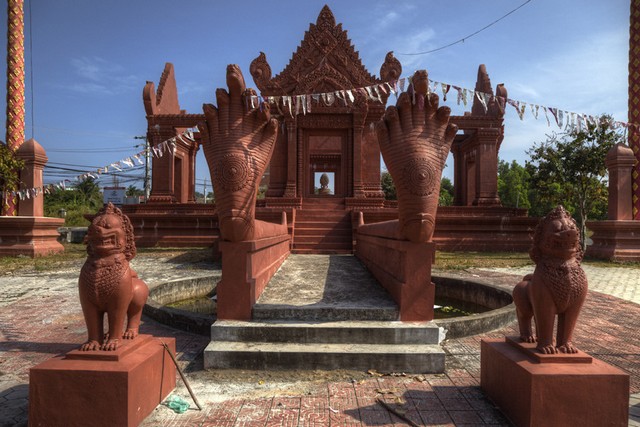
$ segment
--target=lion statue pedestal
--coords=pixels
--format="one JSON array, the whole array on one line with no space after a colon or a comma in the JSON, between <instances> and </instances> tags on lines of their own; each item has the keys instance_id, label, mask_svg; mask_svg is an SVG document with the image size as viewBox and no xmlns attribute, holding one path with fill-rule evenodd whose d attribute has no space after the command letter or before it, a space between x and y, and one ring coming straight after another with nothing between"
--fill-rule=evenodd
<instances>
[{"instance_id":1,"label":"lion statue pedestal","mask_svg":"<svg viewBox=\"0 0 640 427\"><path fill-rule=\"evenodd\" d=\"M29 425L44 425L138 426L176 386L176 367L165 353L165 344L175 355L176 345L175 338L158 338L145 334L138 334L142 309L148 294L148 287L129 266L129 262L135 255L133 229L129 220L119 209L109 204L98 213L91 224L86 242L88 256L79 278L80 299L88 331L88 340L76 350L52 358L30 369L29 392ZM104 318L107 314L108 331L104 331Z\"/></svg>"},{"instance_id":2,"label":"lion statue pedestal","mask_svg":"<svg viewBox=\"0 0 640 427\"><path fill-rule=\"evenodd\" d=\"M536 229L530 254L536 265L534 273L526 276L514 287L513 296L517 313L520 335L502 340L481 340L481 388L516 426L574 426L628 425L629 375L622 371L578 350L572 340L579 313L587 295L587 278L580 265L582 257L579 232L569 213L559 206L542 219ZM557 329L555 340L553 332L557 317ZM535 319L535 335L531 324Z\"/></svg>"}]
</instances>

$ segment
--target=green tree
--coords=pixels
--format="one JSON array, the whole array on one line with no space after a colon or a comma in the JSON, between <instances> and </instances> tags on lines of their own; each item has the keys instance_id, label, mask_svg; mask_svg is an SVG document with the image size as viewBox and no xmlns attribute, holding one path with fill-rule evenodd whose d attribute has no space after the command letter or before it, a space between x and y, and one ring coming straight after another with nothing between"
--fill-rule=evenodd
<instances>
[{"instance_id":1,"label":"green tree","mask_svg":"<svg viewBox=\"0 0 640 427\"><path fill-rule=\"evenodd\" d=\"M386 200L397 200L397 195L396 188L390 173L388 171L384 171L381 175L381 183L382 191L384 192Z\"/></svg>"},{"instance_id":2,"label":"green tree","mask_svg":"<svg viewBox=\"0 0 640 427\"><path fill-rule=\"evenodd\" d=\"M514 160L510 163L500 160L498 166L498 193L503 206L508 207L531 209L531 204L529 198L530 176L528 171Z\"/></svg>"},{"instance_id":3,"label":"green tree","mask_svg":"<svg viewBox=\"0 0 640 427\"><path fill-rule=\"evenodd\" d=\"M84 217L85 214L95 214L103 205L103 197L97 184L93 178L88 178L73 186L66 189L60 189L44 195L44 206L45 216L57 217L62 210L66 211L65 226L86 226L90 224Z\"/></svg>"},{"instance_id":4,"label":"green tree","mask_svg":"<svg viewBox=\"0 0 640 427\"><path fill-rule=\"evenodd\" d=\"M126 190L125 194L127 197L131 197L140 196L144 195L144 191L140 189L133 185L129 185Z\"/></svg>"},{"instance_id":5,"label":"green tree","mask_svg":"<svg viewBox=\"0 0 640 427\"><path fill-rule=\"evenodd\" d=\"M75 186L75 188L78 193L80 199L80 203L87 205L93 209L97 209L103 206L103 199L98 185L92 177L87 177L87 178L79 182Z\"/></svg>"},{"instance_id":6,"label":"green tree","mask_svg":"<svg viewBox=\"0 0 640 427\"><path fill-rule=\"evenodd\" d=\"M0 215L6 215L8 206L7 201L10 196L10 193L17 190L19 186L20 180L19 178L20 172L24 166L24 162L16 157L14 151L5 144L4 142L0 141L0 191L2 195L2 204L0 207Z\"/></svg>"},{"instance_id":7,"label":"green tree","mask_svg":"<svg viewBox=\"0 0 640 427\"><path fill-rule=\"evenodd\" d=\"M439 197L439 206L449 206L453 205L454 195L454 187L450 179L444 176L441 180L440 192Z\"/></svg>"},{"instance_id":8,"label":"green tree","mask_svg":"<svg viewBox=\"0 0 640 427\"><path fill-rule=\"evenodd\" d=\"M537 198L536 203L546 207L561 203L572 213L580 228L583 248L587 219L599 219L606 212L607 196L606 180L607 172L605 161L606 154L611 147L622 140L622 136L616 132L612 125L612 118L606 115L601 117L597 123L590 123L587 128L580 131L574 129L562 134L551 134L544 143L536 143L528 152L530 159L525 166L531 177L532 196Z\"/></svg>"}]
</instances>

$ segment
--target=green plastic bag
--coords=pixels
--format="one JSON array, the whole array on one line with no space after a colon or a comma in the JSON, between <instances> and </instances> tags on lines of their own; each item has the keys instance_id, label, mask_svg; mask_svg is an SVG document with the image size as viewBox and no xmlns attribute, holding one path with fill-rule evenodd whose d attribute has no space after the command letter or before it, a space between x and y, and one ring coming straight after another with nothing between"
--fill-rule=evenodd
<instances>
[{"instance_id":1,"label":"green plastic bag","mask_svg":"<svg viewBox=\"0 0 640 427\"><path fill-rule=\"evenodd\" d=\"M176 395L172 395L166 400L165 404L176 413L181 414L185 412L189 407L189 403L180 397Z\"/></svg>"}]
</instances>

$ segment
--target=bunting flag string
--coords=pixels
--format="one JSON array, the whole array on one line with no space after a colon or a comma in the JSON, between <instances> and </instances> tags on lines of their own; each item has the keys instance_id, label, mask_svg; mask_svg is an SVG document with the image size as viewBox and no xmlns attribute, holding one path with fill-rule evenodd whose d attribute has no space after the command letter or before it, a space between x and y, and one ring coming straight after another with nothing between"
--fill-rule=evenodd
<instances>
[{"instance_id":1,"label":"bunting flag string","mask_svg":"<svg viewBox=\"0 0 640 427\"><path fill-rule=\"evenodd\" d=\"M37 197L42 194L50 194L55 191L60 190L66 190L66 184L75 181L83 181L88 178L97 179L103 174L109 173L109 171L113 170L121 172L128 168L132 168L136 166L144 165L143 157L146 155L144 150L118 161L92 171L85 172L77 176L72 180L66 179L54 184L48 184L41 187L17 190L10 192L12 196L17 197L20 201ZM174 155L177 147L177 142L183 138L192 142L195 141L194 133L198 132L197 128L190 128L180 134L164 141L151 148L153 155L157 158L161 157L168 152Z\"/></svg>"},{"instance_id":2,"label":"bunting flag string","mask_svg":"<svg viewBox=\"0 0 640 427\"><path fill-rule=\"evenodd\" d=\"M297 115L311 113L314 104L328 106L336 105L349 107L355 104L357 94L370 101L382 103L384 98L392 93L397 97L409 89L411 78L404 77L396 80L363 87L344 89L331 92L307 94L291 96L271 96L253 95L247 102L253 108L262 108L264 103L275 106L279 114ZM487 112L490 102L494 99L503 109L508 105L513 107L520 120L524 120L525 114L529 111L532 117L538 119L541 108L548 126L551 127L552 120L561 129L582 129L591 124L597 126L602 117L568 111L554 107L530 103L503 97L443 82L429 80L428 91L434 93L441 92L443 102L447 102L447 97L451 90L456 90L456 103L466 106L476 98ZM134 161L144 164L141 158L146 153L142 151L124 159L110 164L93 172L88 172L78 176L75 180L82 180L89 176L98 177L112 169L119 171L135 165ZM168 152L173 155L177 147L177 142L183 139L194 141L194 134L198 128L194 128L151 147L151 151L154 157L159 158ZM64 188L66 180L56 184L50 184L42 188L22 189L11 194L20 198L34 197L47 191ZM610 125L616 129L621 129L626 133L630 131L640 132L640 124L613 120ZM412 93L412 102L416 100L415 93Z\"/></svg>"},{"instance_id":3,"label":"bunting flag string","mask_svg":"<svg viewBox=\"0 0 640 427\"><path fill-rule=\"evenodd\" d=\"M404 77L397 80L357 88L343 89L331 92L307 94L291 96L269 96L255 95L251 97L251 105L267 103L276 107L277 111L281 114L288 111L289 115L305 114L310 113L313 105L331 106L335 104L342 106L350 106L354 104L357 94L370 101L383 102L383 96L393 94L397 97L401 93L407 91L411 82L411 78ZM507 104L513 107L519 119L523 121L527 113L537 120L541 109L550 128L552 121L549 112L553 118L553 122L561 129L581 129L590 123L598 125L600 117L565 110L503 97L447 83L429 80L428 91L435 93L441 91L443 102L447 102L447 97L453 89L455 93L457 106L461 104L466 107L477 98L486 113L493 98L504 108ZM633 129L640 132L640 124L613 120L611 124L615 129ZM416 98L413 93L413 103Z\"/></svg>"}]
</instances>

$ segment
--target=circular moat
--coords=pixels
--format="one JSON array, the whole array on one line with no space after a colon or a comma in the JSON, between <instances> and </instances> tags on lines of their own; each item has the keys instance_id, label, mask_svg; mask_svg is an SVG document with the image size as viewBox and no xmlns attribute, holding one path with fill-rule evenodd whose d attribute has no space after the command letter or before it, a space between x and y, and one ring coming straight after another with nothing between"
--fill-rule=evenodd
<instances>
[{"instance_id":1,"label":"circular moat","mask_svg":"<svg viewBox=\"0 0 640 427\"><path fill-rule=\"evenodd\" d=\"M446 330L446 338L458 338L482 333L503 327L517 320L511 293L482 279L454 277L443 275L433 275L432 280L436 286L436 298L434 310L434 322ZM146 315L164 324L186 331L209 336L212 324L216 321L215 289L220 277L220 273L208 276L180 279L161 283L151 289L144 311Z\"/></svg>"}]
</instances>

